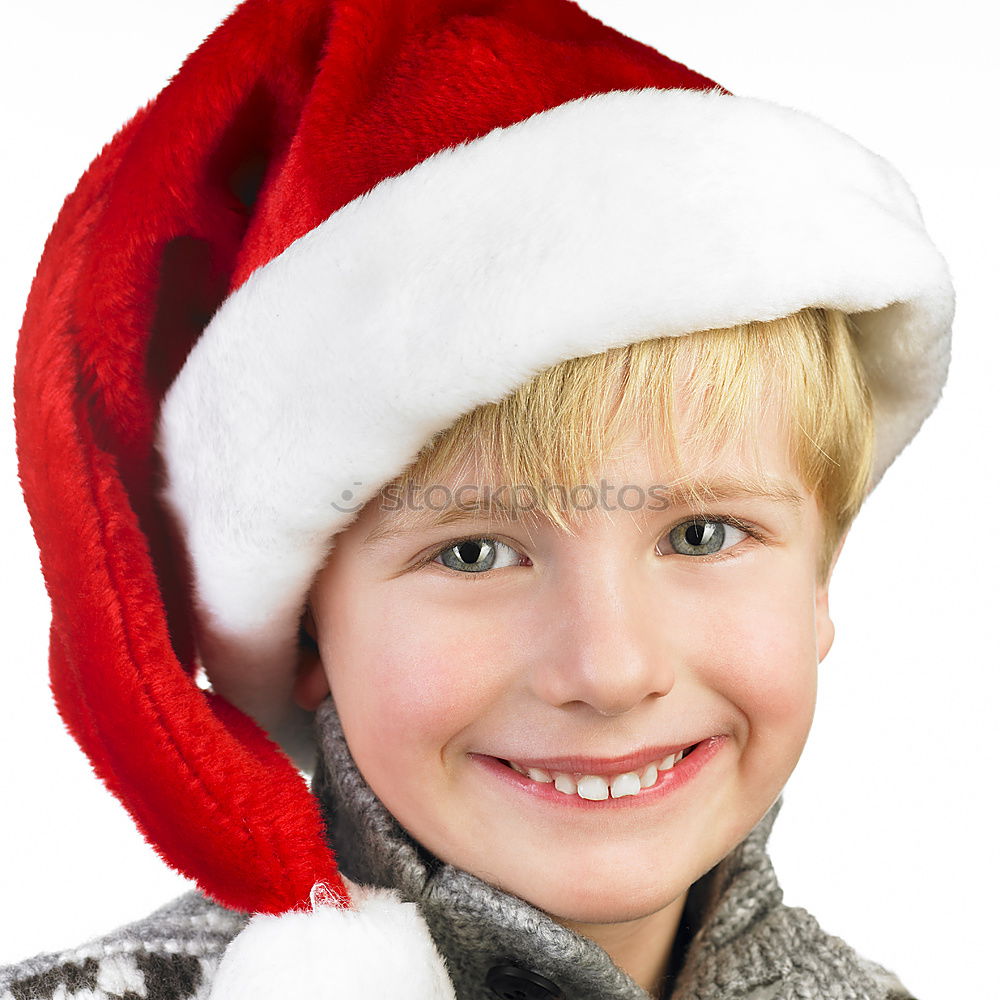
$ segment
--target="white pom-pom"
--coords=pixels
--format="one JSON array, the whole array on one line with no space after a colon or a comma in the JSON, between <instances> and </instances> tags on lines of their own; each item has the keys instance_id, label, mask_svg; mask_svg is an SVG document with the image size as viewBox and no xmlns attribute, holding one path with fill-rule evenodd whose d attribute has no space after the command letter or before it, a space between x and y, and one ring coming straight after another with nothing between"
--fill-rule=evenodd
<instances>
[{"instance_id":1,"label":"white pom-pom","mask_svg":"<svg viewBox=\"0 0 1000 1000\"><path fill-rule=\"evenodd\" d=\"M351 910L328 904L321 887L313 888L313 911L296 911L277 916L257 914L230 944L222 959L211 986L210 1000L285 1000L289 997L307 997L314 1000L454 1000L454 991L443 961L416 904L403 902L395 891L354 885L345 880L352 902Z\"/></svg>"}]
</instances>

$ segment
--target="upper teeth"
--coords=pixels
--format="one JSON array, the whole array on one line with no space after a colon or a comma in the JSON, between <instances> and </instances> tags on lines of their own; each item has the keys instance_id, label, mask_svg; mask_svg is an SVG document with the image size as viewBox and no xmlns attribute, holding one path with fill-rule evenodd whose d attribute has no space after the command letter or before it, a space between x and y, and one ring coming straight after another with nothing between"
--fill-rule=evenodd
<instances>
[{"instance_id":1,"label":"upper teeth","mask_svg":"<svg viewBox=\"0 0 1000 1000\"><path fill-rule=\"evenodd\" d=\"M513 761L508 762L512 769L538 783L553 783L557 790L566 794L575 794L582 798L595 801L636 795L642 789L650 787L656 783L659 771L668 771L683 757L683 750L659 760L652 762L636 770L608 777L590 774L575 775L563 772L550 771L534 767L526 767Z\"/></svg>"}]
</instances>

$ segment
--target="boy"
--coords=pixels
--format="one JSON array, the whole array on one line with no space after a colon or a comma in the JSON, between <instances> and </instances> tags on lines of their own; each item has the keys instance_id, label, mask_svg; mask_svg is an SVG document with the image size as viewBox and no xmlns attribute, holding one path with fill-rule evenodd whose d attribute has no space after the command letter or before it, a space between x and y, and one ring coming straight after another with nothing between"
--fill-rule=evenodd
<instances>
[{"instance_id":1,"label":"boy","mask_svg":"<svg viewBox=\"0 0 1000 1000\"><path fill-rule=\"evenodd\" d=\"M418 900L459 995L702 995L701 982L760 996L850 987L860 995L890 995L889 979L778 906L762 850L763 818L795 762L811 718L813 670L833 639L824 599L834 552L861 499L933 406L945 374L951 286L903 184L879 159L803 115L739 99L560 3L468 10L398 4L389 14L337 5L250 3L199 51L169 90L100 160L61 219L30 302L18 385L23 470L63 644L53 649L56 694L73 729L150 838L214 897L238 912L293 911L321 881L343 896L309 801L282 760L230 702L260 721L305 766L312 762L303 715L334 689L322 706L317 790L344 872ZM526 512L494 538L489 520L425 555L453 560L436 577L391 533L370 550L361 530L392 529L394 518L365 505L456 419L517 390L541 371L558 381L540 410L512 408L491 440L458 431L436 483L452 489L546 479L553 470L574 498L586 472L628 488L608 519L587 520L573 542ZM124 946L82 975L111 996L140 972L145 989L248 994L274 969L273 993L287 992L295 958L251 972L258 919L214 966L240 921L205 909L184 932L199 961L140 969ZM662 390L674 416L626 408L618 453L588 442L628 382ZM169 546L151 447L157 422L168 506L182 533L195 592L190 608L180 556ZM763 942L721 918L750 904L766 929L793 942L761 959ZM679 364L623 362L606 351L654 339ZM769 487L769 497L684 494L692 480ZM294 638L307 597L318 653L300 662ZM336 988L352 968L381 972L356 960L340 920ZM39 414L36 399L70 385L82 402ZM875 397L874 461L865 442L864 382ZM711 369L723 326L735 330L730 366ZM189 679L196 650L216 693L204 699ZM72 962L30 973L53 990ZM483 579L455 584L457 562L472 562ZM790 317L782 338L750 321ZM264 64L234 72L251 43ZM194 121L197 134L179 151L172 137ZM587 874L556 868L564 850ZM559 415L580 379L580 405ZM680 436L667 462L656 444ZM436 964L429 989L449 989Z\"/></svg>"}]
</instances>

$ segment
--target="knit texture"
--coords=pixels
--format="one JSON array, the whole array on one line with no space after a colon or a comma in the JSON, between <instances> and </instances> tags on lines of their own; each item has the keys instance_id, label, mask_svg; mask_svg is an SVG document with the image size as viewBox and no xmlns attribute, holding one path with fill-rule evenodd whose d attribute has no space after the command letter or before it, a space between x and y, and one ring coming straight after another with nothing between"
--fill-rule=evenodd
<instances>
[{"instance_id":1,"label":"knit texture","mask_svg":"<svg viewBox=\"0 0 1000 1000\"><path fill-rule=\"evenodd\" d=\"M212 980L226 946L244 927L248 918L218 906L197 892L189 892L138 921L77 948L55 953L46 953L0 971L0 1000L143 1000L205 1000Z\"/></svg>"},{"instance_id":2,"label":"knit texture","mask_svg":"<svg viewBox=\"0 0 1000 1000\"><path fill-rule=\"evenodd\" d=\"M354 764L330 699L316 712L320 757L313 783L342 872L356 882L394 888L407 900L417 903L445 960L459 1000L496 1000L484 981L495 965L512 965L545 977L559 988L566 1000L650 1000L649 995L616 965L599 945L561 926L535 907L435 858L406 833L376 797ZM743 842L691 889L684 919L692 933L683 967L669 994L670 1000L914 1000L893 975L857 954L839 938L826 934L805 910L786 906L765 846L779 807L777 803ZM0 971L0 1000L204 1000L225 947L245 927L248 918L191 892L142 919L80 948L40 956Z\"/></svg>"}]
</instances>

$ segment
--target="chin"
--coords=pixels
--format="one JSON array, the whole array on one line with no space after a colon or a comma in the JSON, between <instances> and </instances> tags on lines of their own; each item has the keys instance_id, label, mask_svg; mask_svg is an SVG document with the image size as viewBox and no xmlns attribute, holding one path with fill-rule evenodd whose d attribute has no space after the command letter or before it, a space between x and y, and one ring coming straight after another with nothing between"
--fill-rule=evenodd
<instances>
[{"instance_id":1,"label":"chin","mask_svg":"<svg viewBox=\"0 0 1000 1000\"><path fill-rule=\"evenodd\" d=\"M647 917L671 905L687 891L688 884L652 886L648 884L637 886L607 879L593 880L578 878L568 884L541 888L536 884L527 895L512 889L507 889L548 914L558 922L566 924L604 924L623 923Z\"/></svg>"}]
</instances>

